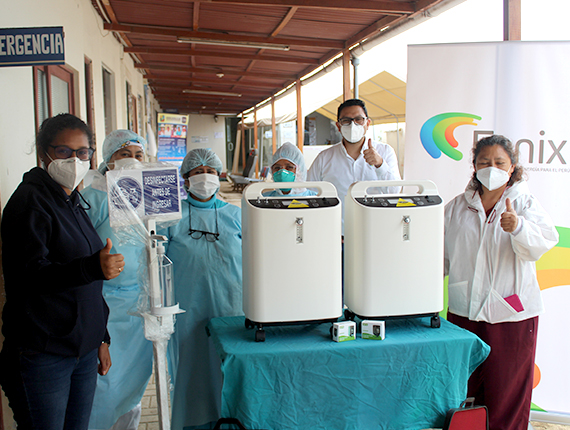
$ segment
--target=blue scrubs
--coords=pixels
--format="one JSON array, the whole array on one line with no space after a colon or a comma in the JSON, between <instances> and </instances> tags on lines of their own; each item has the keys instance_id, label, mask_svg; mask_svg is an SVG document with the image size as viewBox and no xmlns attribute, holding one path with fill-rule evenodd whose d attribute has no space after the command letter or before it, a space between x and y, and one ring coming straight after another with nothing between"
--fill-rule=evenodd
<instances>
[{"instance_id":1,"label":"blue scrubs","mask_svg":"<svg viewBox=\"0 0 570 430\"><path fill-rule=\"evenodd\" d=\"M202 426L218 420L220 413L222 378L219 358L205 331L206 324L213 317L242 315L242 259L241 212L240 208L214 198L207 202L199 202L189 196L182 204L182 220L167 230L168 244L167 255L173 261L175 298L185 313L177 315L174 334L169 344L172 369L171 373L174 389L172 397L172 430L181 430L186 427ZM195 240L189 235L191 209L192 229L214 233L219 232L219 241L210 242L204 237ZM216 231L216 216L218 226Z\"/></svg>"},{"instance_id":2,"label":"blue scrubs","mask_svg":"<svg viewBox=\"0 0 570 430\"><path fill-rule=\"evenodd\" d=\"M87 211L93 225L103 242L110 238L113 244L111 253L121 253L125 260L124 269L117 278L104 282L103 295L110 310L107 327L111 337L111 345L109 349L111 355L112 365L107 375L103 376L99 375L88 429L110 429L119 418L140 403L152 372L153 352L152 343L145 338L142 318L128 314L136 311L140 292L138 279L139 261L145 247L131 244L120 245L109 223L107 192L96 189L91 186L82 191L82 195L92 208Z\"/></svg>"}]
</instances>

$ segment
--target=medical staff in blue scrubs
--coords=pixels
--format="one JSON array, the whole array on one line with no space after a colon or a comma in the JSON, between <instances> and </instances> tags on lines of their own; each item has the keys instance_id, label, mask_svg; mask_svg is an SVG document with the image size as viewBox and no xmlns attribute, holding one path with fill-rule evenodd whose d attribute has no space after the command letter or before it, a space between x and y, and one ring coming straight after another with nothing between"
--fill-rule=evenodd
<instances>
[{"instance_id":1,"label":"medical staff in blue scrubs","mask_svg":"<svg viewBox=\"0 0 570 430\"><path fill-rule=\"evenodd\" d=\"M174 226L167 229L168 242L167 255L173 261L175 298L185 313L177 315L175 331L169 345L172 368L171 373L174 389L171 399L172 407L172 429L211 429L220 416L221 390L222 378L219 358L205 331L206 325L210 319L216 317L242 315L242 257L241 212L238 207L219 200L216 194L220 187L219 176L223 167L220 158L211 150L199 148L189 152L184 159L180 170L189 196L182 204L182 219Z\"/></svg>"},{"instance_id":2,"label":"medical staff in blue scrubs","mask_svg":"<svg viewBox=\"0 0 570 430\"><path fill-rule=\"evenodd\" d=\"M274 182L302 182L306 181L307 171L303 154L297 147L287 141L281 147L276 150L273 157L271 169L272 177ZM293 197L302 196L312 196L318 193L304 188L293 188L291 189L276 189L270 192L262 194L267 197L282 196L284 195Z\"/></svg>"},{"instance_id":3,"label":"medical staff in blue scrubs","mask_svg":"<svg viewBox=\"0 0 570 430\"><path fill-rule=\"evenodd\" d=\"M103 294L110 310L108 329L113 342L109 349L113 366L105 377L98 376L94 402L88 429L136 430L140 421L141 409L141 400L152 372L153 350L151 342L145 339L142 319L131 314L136 311L140 292L140 284L138 278L140 256L144 251L144 245L128 244L120 244L109 222L108 202L105 173L130 163L129 168L144 160L146 140L130 130L115 130L108 135L103 144L103 162L99 168L101 175L96 176L91 185L83 190L82 195L91 207L87 212L95 229L102 239L111 238L113 245L112 253L122 253L125 259L125 267L120 277L104 282Z\"/></svg>"}]
</instances>

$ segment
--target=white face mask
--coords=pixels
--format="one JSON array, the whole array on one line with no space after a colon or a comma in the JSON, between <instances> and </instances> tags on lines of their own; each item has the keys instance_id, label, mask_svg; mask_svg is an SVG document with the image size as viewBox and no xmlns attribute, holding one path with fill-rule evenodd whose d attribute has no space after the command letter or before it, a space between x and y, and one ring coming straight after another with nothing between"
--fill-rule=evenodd
<instances>
[{"instance_id":1,"label":"white face mask","mask_svg":"<svg viewBox=\"0 0 570 430\"><path fill-rule=\"evenodd\" d=\"M220 189L219 177L213 174L203 173L204 174L193 175L188 178L190 184L188 188L189 192L198 197L202 199L208 199L216 193Z\"/></svg>"},{"instance_id":2,"label":"white face mask","mask_svg":"<svg viewBox=\"0 0 570 430\"><path fill-rule=\"evenodd\" d=\"M138 160L136 158L128 157L126 158L118 159L113 162L108 163L109 168L116 169L142 169L143 167L142 163Z\"/></svg>"},{"instance_id":3,"label":"white face mask","mask_svg":"<svg viewBox=\"0 0 570 430\"><path fill-rule=\"evenodd\" d=\"M365 133L365 129L363 125L358 125L351 121L351 125L341 126L341 133L344 139L351 143L356 143L360 141Z\"/></svg>"},{"instance_id":4,"label":"white face mask","mask_svg":"<svg viewBox=\"0 0 570 430\"><path fill-rule=\"evenodd\" d=\"M61 186L70 190L74 190L84 178L88 172L90 167L90 160L81 160L77 157L73 157L66 159L53 159L49 158L53 161L48 166L47 171L54 181L56 181Z\"/></svg>"},{"instance_id":5,"label":"white face mask","mask_svg":"<svg viewBox=\"0 0 570 430\"><path fill-rule=\"evenodd\" d=\"M492 167L489 167L477 170L476 175L477 179L481 182L481 184L485 187L490 191L496 190L504 185L508 182L510 178L510 174L506 171L498 168Z\"/></svg>"}]
</instances>

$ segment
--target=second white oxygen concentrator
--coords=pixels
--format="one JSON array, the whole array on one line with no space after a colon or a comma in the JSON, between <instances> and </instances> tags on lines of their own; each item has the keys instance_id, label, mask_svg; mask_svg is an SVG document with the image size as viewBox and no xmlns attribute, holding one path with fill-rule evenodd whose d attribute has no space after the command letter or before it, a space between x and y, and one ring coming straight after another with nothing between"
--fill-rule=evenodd
<instances>
[{"instance_id":1,"label":"second white oxygen concentrator","mask_svg":"<svg viewBox=\"0 0 570 430\"><path fill-rule=\"evenodd\" d=\"M344 298L348 311L344 313L350 318L358 316L364 319L381 319L394 317L432 316L431 327L439 327L440 323L438 313L443 310L444 206L433 181L365 181L352 184L345 199L344 240ZM375 194L375 187L413 186L419 189L418 194Z\"/></svg>"}]
</instances>

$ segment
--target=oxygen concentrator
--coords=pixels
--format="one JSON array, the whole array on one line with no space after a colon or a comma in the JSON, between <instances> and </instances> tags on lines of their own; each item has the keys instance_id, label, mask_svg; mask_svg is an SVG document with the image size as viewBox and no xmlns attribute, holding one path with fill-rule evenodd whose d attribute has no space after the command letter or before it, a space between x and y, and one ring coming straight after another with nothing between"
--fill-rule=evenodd
<instances>
[{"instance_id":1,"label":"oxygen concentrator","mask_svg":"<svg viewBox=\"0 0 570 430\"><path fill-rule=\"evenodd\" d=\"M344 240L344 299L348 310L344 313L350 320L359 315L362 319L383 319L393 317L408 317L431 316L431 327L440 327L439 313L443 308L444 232L444 204L438 193L436 185L430 181L365 181L352 184L345 199ZM375 194L375 187L413 186L419 189L418 194Z\"/></svg>"},{"instance_id":2,"label":"oxygen concentrator","mask_svg":"<svg viewBox=\"0 0 570 430\"><path fill-rule=\"evenodd\" d=\"M342 314L341 253L341 203L332 184L325 182L295 183L289 182L251 184L243 191L242 206L243 307L246 318L246 328L257 326L255 341L262 341L266 338L263 326L325 322L335 322ZM270 187L274 189L307 188L320 189L320 194L316 196L290 197L286 195L274 197L263 197L262 192Z\"/></svg>"}]
</instances>

